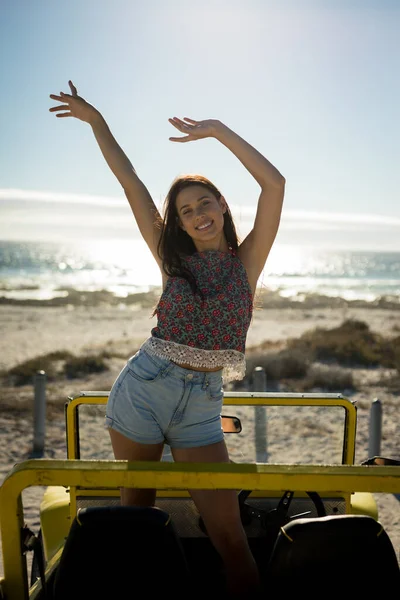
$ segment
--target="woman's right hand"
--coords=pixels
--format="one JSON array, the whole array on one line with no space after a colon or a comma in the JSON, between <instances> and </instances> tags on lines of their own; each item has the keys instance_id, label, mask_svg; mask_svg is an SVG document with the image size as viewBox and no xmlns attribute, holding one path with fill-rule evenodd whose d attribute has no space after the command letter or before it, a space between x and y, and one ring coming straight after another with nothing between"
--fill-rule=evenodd
<instances>
[{"instance_id":1,"label":"woman's right hand","mask_svg":"<svg viewBox=\"0 0 400 600\"><path fill-rule=\"evenodd\" d=\"M74 117L85 122L92 124L99 118L100 114L96 108L84 100L82 97L78 96L77 90L72 81L68 82L72 94L66 94L60 91L60 95L50 94L50 98L58 101L63 104L49 108L49 111L57 113L56 116L60 118L65 117Z\"/></svg>"}]
</instances>

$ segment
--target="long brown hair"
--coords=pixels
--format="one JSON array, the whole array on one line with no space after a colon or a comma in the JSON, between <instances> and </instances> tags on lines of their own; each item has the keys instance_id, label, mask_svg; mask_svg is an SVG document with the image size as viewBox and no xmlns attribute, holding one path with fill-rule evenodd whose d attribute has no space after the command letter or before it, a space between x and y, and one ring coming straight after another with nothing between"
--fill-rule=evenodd
<instances>
[{"instance_id":1,"label":"long brown hair","mask_svg":"<svg viewBox=\"0 0 400 600\"><path fill-rule=\"evenodd\" d=\"M181 259L181 255L190 255L197 252L196 247L192 239L180 226L180 222L176 205L176 200L179 193L188 187L201 185L207 189L219 200L222 195L216 186L204 176L197 174L187 174L176 178L173 182L167 195L164 202L164 216L162 222L160 223L161 233L157 249L159 257L161 258L164 271L168 276L173 277L175 276L187 278L192 285L194 285L193 275L183 266ZM228 244L231 249L236 252L238 248L239 241L229 206L227 206L224 215L224 224L223 229Z\"/></svg>"}]
</instances>

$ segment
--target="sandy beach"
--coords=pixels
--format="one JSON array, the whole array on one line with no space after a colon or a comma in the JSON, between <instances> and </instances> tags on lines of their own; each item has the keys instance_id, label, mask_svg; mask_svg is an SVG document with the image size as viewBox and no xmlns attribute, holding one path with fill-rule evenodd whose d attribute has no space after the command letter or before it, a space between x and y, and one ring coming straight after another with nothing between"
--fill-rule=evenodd
<instances>
[{"instance_id":1,"label":"sandy beach","mask_svg":"<svg viewBox=\"0 0 400 600\"><path fill-rule=\"evenodd\" d=\"M138 304L129 305L121 303L116 306L102 304L95 306L78 306L71 304L60 306L47 306L43 302L41 307L21 304L8 304L0 305L0 370L9 369L19 363L49 352L60 350L68 350L77 354L81 352L110 346L125 349L127 358L149 336L151 328L155 326L155 318L151 318L151 307ZM311 302L305 306L300 303L289 302L281 308L272 303L265 308L255 309L247 338L247 350L266 341L273 342L283 342L288 338L300 336L304 332L317 327L330 329L339 325L347 318L367 322L371 330L389 336L399 335L400 319L400 305L398 310L375 307L356 306L352 307L349 303L317 303Z\"/></svg>"},{"instance_id":2,"label":"sandy beach","mask_svg":"<svg viewBox=\"0 0 400 600\"><path fill-rule=\"evenodd\" d=\"M97 374L93 373L73 379L57 376L47 384L47 415L45 449L45 457L65 458L64 422L62 408L68 396L84 390L108 390L125 361L149 335L151 327L155 326L155 319L151 319L151 303L114 304L101 303L94 305L68 304L60 306L34 305L19 303L2 303L0 307L0 369L3 373L0 403L0 483L13 465L29 457L32 448L33 428L33 388L31 384L16 386L7 374L13 367L36 357L58 351L68 351L75 355L107 351L113 355L108 362L108 370ZM400 307L382 307L331 301L317 301L305 303L268 303L256 310L247 338L247 354L251 357L262 343L265 349L284 347L289 338L295 338L316 327L327 329L338 327L344 320L353 319L367 323L370 330L390 339L400 335ZM393 374L393 370L382 368L351 368L356 386L350 398L357 403L358 415L356 462L364 461L368 455L370 409L372 403L377 397L383 405L382 424L381 455L399 459L400 421L400 391L384 387L381 382ZM400 560L400 502L394 495L376 494L380 520L388 532ZM37 529L39 525L36 503L42 491L38 489L24 492L23 501L26 520L30 526ZM3 569L0 555L0 576Z\"/></svg>"}]
</instances>

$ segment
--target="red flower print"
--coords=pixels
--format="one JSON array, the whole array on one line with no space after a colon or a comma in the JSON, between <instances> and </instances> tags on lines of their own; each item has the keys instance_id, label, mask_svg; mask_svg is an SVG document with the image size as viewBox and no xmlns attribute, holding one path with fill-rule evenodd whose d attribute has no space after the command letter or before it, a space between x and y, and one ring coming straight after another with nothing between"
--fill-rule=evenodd
<instances>
[{"instance_id":1,"label":"red flower print","mask_svg":"<svg viewBox=\"0 0 400 600\"><path fill-rule=\"evenodd\" d=\"M178 327L174 326L173 328L172 326L172 333L176 335L177 333L178 335L180 331Z\"/></svg>"},{"instance_id":2,"label":"red flower print","mask_svg":"<svg viewBox=\"0 0 400 600\"><path fill-rule=\"evenodd\" d=\"M205 317L202 321L203 324L206 325L210 324L210 319L209 317Z\"/></svg>"},{"instance_id":3,"label":"red flower print","mask_svg":"<svg viewBox=\"0 0 400 600\"><path fill-rule=\"evenodd\" d=\"M229 341L231 336L228 334L227 334L223 336L223 341L227 342Z\"/></svg>"},{"instance_id":4,"label":"red flower print","mask_svg":"<svg viewBox=\"0 0 400 600\"><path fill-rule=\"evenodd\" d=\"M197 337L199 341L203 341L205 338L204 334L198 334L198 336Z\"/></svg>"},{"instance_id":5,"label":"red flower print","mask_svg":"<svg viewBox=\"0 0 400 600\"><path fill-rule=\"evenodd\" d=\"M195 342L191 340L187 342L187 345L193 347L195 347Z\"/></svg>"},{"instance_id":6,"label":"red flower print","mask_svg":"<svg viewBox=\"0 0 400 600\"><path fill-rule=\"evenodd\" d=\"M194 310L194 305L192 304L187 304L186 306L186 310L189 312L193 312Z\"/></svg>"},{"instance_id":7,"label":"red flower print","mask_svg":"<svg viewBox=\"0 0 400 600\"><path fill-rule=\"evenodd\" d=\"M175 297L176 302L181 302L182 300L182 296L181 294L177 294Z\"/></svg>"},{"instance_id":8,"label":"red flower print","mask_svg":"<svg viewBox=\"0 0 400 600\"><path fill-rule=\"evenodd\" d=\"M215 344L213 347L213 350L220 350L220 346L219 344Z\"/></svg>"},{"instance_id":9,"label":"red flower print","mask_svg":"<svg viewBox=\"0 0 400 600\"><path fill-rule=\"evenodd\" d=\"M232 325L236 324L237 320L236 317L232 317L229 321L229 324Z\"/></svg>"},{"instance_id":10,"label":"red flower print","mask_svg":"<svg viewBox=\"0 0 400 600\"><path fill-rule=\"evenodd\" d=\"M192 331L193 329L193 328L192 324L188 323L185 326L186 331Z\"/></svg>"},{"instance_id":11,"label":"red flower print","mask_svg":"<svg viewBox=\"0 0 400 600\"><path fill-rule=\"evenodd\" d=\"M218 309L214 309L213 312L213 316L220 316L220 312L222 312Z\"/></svg>"},{"instance_id":12,"label":"red flower print","mask_svg":"<svg viewBox=\"0 0 400 600\"><path fill-rule=\"evenodd\" d=\"M213 337L215 337L219 335L219 330L217 329L213 329L212 332L211 331Z\"/></svg>"},{"instance_id":13,"label":"red flower print","mask_svg":"<svg viewBox=\"0 0 400 600\"><path fill-rule=\"evenodd\" d=\"M222 293L217 296L218 300L222 301L224 299L225 295Z\"/></svg>"},{"instance_id":14,"label":"red flower print","mask_svg":"<svg viewBox=\"0 0 400 600\"><path fill-rule=\"evenodd\" d=\"M231 311L234 309L234 303L230 302L227 307L228 310Z\"/></svg>"},{"instance_id":15,"label":"red flower print","mask_svg":"<svg viewBox=\"0 0 400 600\"><path fill-rule=\"evenodd\" d=\"M178 311L178 312L176 316L178 317L176 318L183 318L184 316L184 314L182 310Z\"/></svg>"}]
</instances>

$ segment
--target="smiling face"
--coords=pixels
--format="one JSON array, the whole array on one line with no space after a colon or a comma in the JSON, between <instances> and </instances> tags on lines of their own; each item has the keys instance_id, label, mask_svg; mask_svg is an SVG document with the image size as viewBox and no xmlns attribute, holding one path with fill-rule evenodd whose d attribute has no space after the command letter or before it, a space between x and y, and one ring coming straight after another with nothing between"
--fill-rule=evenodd
<instances>
[{"instance_id":1,"label":"smiling face","mask_svg":"<svg viewBox=\"0 0 400 600\"><path fill-rule=\"evenodd\" d=\"M214 249L226 250L227 245L223 229L224 225L224 214L226 210L225 200L222 196L218 199L209 189L202 185L192 185L180 191L177 196L176 201L176 208L181 227L192 239L198 251Z\"/></svg>"}]
</instances>

